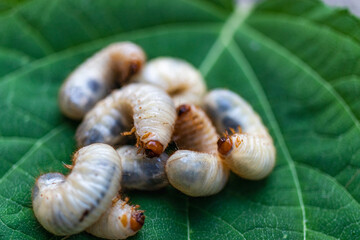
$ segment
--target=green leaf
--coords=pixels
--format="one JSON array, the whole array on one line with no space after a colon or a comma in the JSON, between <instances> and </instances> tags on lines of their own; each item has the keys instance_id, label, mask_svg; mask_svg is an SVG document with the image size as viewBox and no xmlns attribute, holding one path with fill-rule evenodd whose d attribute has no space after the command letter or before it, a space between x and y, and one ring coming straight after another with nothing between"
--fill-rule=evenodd
<instances>
[{"instance_id":1,"label":"green leaf","mask_svg":"<svg viewBox=\"0 0 360 240\"><path fill-rule=\"evenodd\" d=\"M62 116L57 105L57 92L64 78L79 64L95 52L111 42L129 40L140 44L151 58L164 55L184 58L199 68L206 78L209 88L222 87L234 90L247 99L262 117L275 141L277 150L277 165L272 174L263 181L246 181L232 175L225 189L215 196L204 198L190 198L170 187L156 192L128 192L130 199L146 210L146 225L133 239L357 239L360 235L360 91L360 21L345 11L331 9L314 0L293 1L283 0L266 1L251 11L233 8L229 1L181 0L123 1L87 0L31 0L22 2L5 1L0 4L0 189L0 239L61 239L50 234L39 225L33 214L31 206L31 190L36 178L43 173L54 171L66 173L62 163L70 163L71 154L75 151L74 134L77 124ZM96 239L85 233L69 237L69 239Z\"/></svg>"}]
</instances>

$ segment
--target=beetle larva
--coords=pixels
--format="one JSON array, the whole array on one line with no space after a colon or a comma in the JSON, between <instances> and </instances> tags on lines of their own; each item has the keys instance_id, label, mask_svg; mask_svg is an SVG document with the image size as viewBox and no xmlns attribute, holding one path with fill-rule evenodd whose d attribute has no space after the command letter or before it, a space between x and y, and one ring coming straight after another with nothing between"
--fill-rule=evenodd
<instances>
[{"instance_id":1,"label":"beetle larva","mask_svg":"<svg viewBox=\"0 0 360 240\"><path fill-rule=\"evenodd\" d=\"M218 143L219 151L232 171L241 177L251 180L258 180L264 178L270 174L275 164L275 149L272 140L268 136L252 134L237 134L237 133L230 136L226 136L219 139Z\"/></svg>"},{"instance_id":2,"label":"beetle larva","mask_svg":"<svg viewBox=\"0 0 360 240\"><path fill-rule=\"evenodd\" d=\"M164 187L168 185L167 178L165 172L165 166L168 156L166 153L162 153L159 157L148 158L143 154L138 152L138 149L134 146L123 146L117 149L117 150L122 162L122 174L121 187L126 189L130 189L145 190L150 191L157 190Z\"/></svg>"},{"instance_id":3,"label":"beetle larva","mask_svg":"<svg viewBox=\"0 0 360 240\"><path fill-rule=\"evenodd\" d=\"M142 210L137 210L137 206L130 206L127 202L120 199L116 197L113 201L112 205L100 218L95 224L86 229L87 232L95 236L107 239L125 239L136 234L142 227L145 221L145 217Z\"/></svg>"},{"instance_id":4,"label":"beetle larva","mask_svg":"<svg viewBox=\"0 0 360 240\"><path fill-rule=\"evenodd\" d=\"M217 147L216 143L218 139L218 136L214 127L211 121L203 110L196 106L187 104L183 104L177 108L177 112L178 116L176 121L173 135L173 139L179 149L193 150L194 151L209 153L217 153Z\"/></svg>"},{"instance_id":5,"label":"beetle larva","mask_svg":"<svg viewBox=\"0 0 360 240\"><path fill-rule=\"evenodd\" d=\"M70 174L66 177L59 173L50 173L40 176L37 180L33 189L32 202L35 215L38 220L45 229L56 235L68 235L77 233L82 231L94 223L106 210L111 204L112 199L116 194L120 187L121 171L121 161L117 153L111 146L104 144L94 144L83 148L74 154L73 161L74 165Z\"/></svg>"},{"instance_id":6,"label":"beetle larva","mask_svg":"<svg viewBox=\"0 0 360 240\"><path fill-rule=\"evenodd\" d=\"M223 189L228 179L229 171L218 156L214 154L204 153L186 150L177 150L168 160L166 167L166 171L170 184L174 187L187 195L195 197L212 195L217 193Z\"/></svg>"},{"instance_id":7,"label":"beetle larva","mask_svg":"<svg viewBox=\"0 0 360 240\"><path fill-rule=\"evenodd\" d=\"M182 105L178 107L178 118L175 125L174 140L180 150L176 151L168 160L166 166L166 173L170 184L185 194L192 196L206 196L214 194L220 191L225 185L228 179L229 171L227 167L223 164L221 159L217 152L217 136L216 131L210 120L202 110L192 105ZM191 149L189 150L181 150L183 149Z\"/></svg>"},{"instance_id":8,"label":"beetle larva","mask_svg":"<svg viewBox=\"0 0 360 240\"><path fill-rule=\"evenodd\" d=\"M174 104L168 94L158 87L147 84L136 83L126 86L119 90L114 90L111 95L102 100L90 111L86 115L83 121L78 128L76 134L76 138L78 146L82 146L97 142L103 142L113 145L119 142L122 137L121 133L128 130L133 122L136 136L139 144L145 151L148 157L159 156L170 142L174 126L176 116L176 112Z\"/></svg>"},{"instance_id":9,"label":"beetle larva","mask_svg":"<svg viewBox=\"0 0 360 240\"><path fill-rule=\"evenodd\" d=\"M146 59L145 53L143 51L139 46L130 42L120 42L109 45L88 59L74 70L68 77L63 84L59 93L59 103L61 111L69 118L80 120L98 101L106 96L110 91L116 87L116 80L122 84L127 81L130 77L138 72L142 67Z\"/></svg>"},{"instance_id":10,"label":"beetle larva","mask_svg":"<svg viewBox=\"0 0 360 240\"><path fill-rule=\"evenodd\" d=\"M176 106L186 103L190 103L199 105L203 96L206 91L206 86L202 76L198 70L184 60L167 57L159 57L148 62L140 73L134 76L135 81L152 84L162 88L172 96Z\"/></svg>"},{"instance_id":11,"label":"beetle larva","mask_svg":"<svg viewBox=\"0 0 360 240\"><path fill-rule=\"evenodd\" d=\"M263 178L270 174L275 164L275 159L276 151L272 139L263 123L258 115L246 101L236 94L228 90L218 89L210 92L204 99L204 105L207 112L217 127L217 129L221 132L239 128L241 133L236 133L220 138L218 142L218 149L221 154L232 171L244 178L252 180L258 180Z\"/></svg>"}]
</instances>

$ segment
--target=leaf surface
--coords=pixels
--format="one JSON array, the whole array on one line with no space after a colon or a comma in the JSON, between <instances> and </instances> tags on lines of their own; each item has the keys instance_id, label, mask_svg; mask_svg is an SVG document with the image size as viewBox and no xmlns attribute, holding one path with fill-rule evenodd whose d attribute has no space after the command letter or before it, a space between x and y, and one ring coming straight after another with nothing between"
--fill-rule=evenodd
<instances>
[{"instance_id":1,"label":"leaf surface","mask_svg":"<svg viewBox=\"0 0 360 240\"><path fill-rule=\"evenodd\" d=\"M111 42L129 40L141 44L150 59L162 55L184 58L200 69L207 81L209 88L221 87L232 89L248 100L263 119L275 141L277 152L277 165L272 174L263 181L246 181L232 175L225 189L217 195L205 198L189 198L170 187L157 192L128 192L130 199L146 210L146 225L133 239L357 239L360 235L360 119L360 21L345 11L331 9L314 0L293 1L279 0L266 1L250 12L232 7L231 1L219 0L205 1L199 0L107 1L31 0L22 2L3 2L0 6L0 181L0 239L62 239L50 234L37 223L31 208L31 190L36 178L41 174L52 171L67 173L61 163L69 163L75 149L74 134L77 124L63 117L57 105L57 93L62 82L71 71L88 57ZM70 236L70 239L96 239L86 233Z\"/></svg>"}]
</instances>

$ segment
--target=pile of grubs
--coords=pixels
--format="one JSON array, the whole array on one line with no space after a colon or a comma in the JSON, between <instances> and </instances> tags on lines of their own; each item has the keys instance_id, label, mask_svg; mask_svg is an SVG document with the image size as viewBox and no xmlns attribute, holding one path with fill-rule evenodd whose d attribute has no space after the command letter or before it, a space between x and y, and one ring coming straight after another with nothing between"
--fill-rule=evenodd
<instances>
[{"instance_id":1,"label":"pile of grubs","mask_svg":"<svg viewBox=\"0 0 360 240\"><path fill-rule=\"evenodd\" d=\"M275 150L272 138L258 115L247 102L235 93L224 89L216 89L207 93L205 82L198 70L183 60L167 57L160 57L147 62L145 53L139 46L130 42L120 42L109 45L88 59L71 73L62 85L59 94L59 104L62 112L69 118L82 121L76 132L76 139L79 150L74 154L71 165L64 165L72 171L66 176L59 173L42 174L36 181L32 194L33 208L36 217L43 227L55 235L65 236L85 231L98 237L110 239L124 239L135 234L143 226L145 218L144 211L140 210L138 205L130 206L128 198L122 199L119 191L134 189L151 191L170 185L187 195L196 197L213 195L222 190L227 182L230 170L244 179L259 180L269 175L275 164ZM171 151L167 151L168 145L173 146ZM118 147L116 151L112 146Z\"/></svg>"}]
</instances>

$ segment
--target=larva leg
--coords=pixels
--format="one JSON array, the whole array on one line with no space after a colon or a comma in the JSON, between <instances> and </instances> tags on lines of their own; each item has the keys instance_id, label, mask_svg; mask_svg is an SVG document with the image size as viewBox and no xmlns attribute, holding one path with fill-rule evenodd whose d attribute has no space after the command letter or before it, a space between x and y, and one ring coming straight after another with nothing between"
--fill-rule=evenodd
<instances>
[{"instance_id":1,"label":"larva leg","mask_svg":"<svg viewBox=\"0 0 360 240\"><path fill-rule=\"evenodd\" d=\"M217 136L216 131L211 122L203 111L193 105L182 105L178 107L178 118L175 125L174 140L179 148L168 160L166 166L166 171L168 179L171 185L186 194L192 196L206 196L215 194L221 190L225 185L228 178L229 170L223 163L217 152Z\"/></svg>"},{"instance_id":2,"label":"larva leg","mask_svg":"<svg viewBox=\"0 0 360 240\"><path fill-rule=\"evenodd\" d=\"M139 82L152 84L164 89L173 99L176 106L186 103L199 105L203 96L206 91L206 86L203 78L198 70L184 60L167 57L159 57L148 62L143 69L138 75L134 76L134 80Z\"/></svg>"},{"instance_id":3,"label":"larva leg","mask_svg":"<svg viewBox=\"0 0 360 240\"><path fill-rule=\"evenodd\" d=\"M150 191L157 190L164 187L168 185L167 178L165 172L165 165L168 158L167 154L163 153L158 157L151 158L147 158L144 154L138 152L137 148L133 146L123 146L119 148L118 147L117 151L121 159L123 172L122 174L121 187L127 189L133 189Z\"/></svg>"},{"instance_id":4,"label":"larva leg","mask_svg":"<svg viewBox=\"0 0 360 240\"><path fill-rule=\"evenodd\" d=\"M108 145L104 144L94 144L81 149L75 154L73 159L74 165L70 174L66 177L59 173L50 173L40 176L36 181L33 191L32 199L33 209L36 217L43 227L55 235L71 235L82 231L94 223L106 210L110 206L113 196L115 196L120 187L121 171L121 161L116 151Z\"/></svg>"},{"instance_id":5,"label":"larva leg","mask_svg":"<svg viewBox=\"0 0 360 240\"><path fill-rule=\"evenodd\" d=\"M88 112L85 118L77 130L76 135L78 146L82 146L89 143L93 142L93 136L92 132L98 133L95 141L114 144L122 137L118 133L111 130L114 126L130 126L122 129L122 132L130 130L132 121L136 130L135 134L138 140L139 145L144 149L148 157L159 156L164 150L170 141L174 126L176 115L175 107L173 102L169 96L160 88L146 84L131 84L121 89L113 91L113 93L97 104L92 110ZM118 125L108 124L117 122L122 123ZM124 119L121 121L118 119Z\"/></svg>"},{"instance_id":6,"label":"larva leg","mask_svg":"<svg viewBox=\"0 0 360 240\"><path fill-rule=\"evenodd\" d=\"M61 111L68 117L74 119L82 119L86 112L90 110L98 101L106 96L110 91L116 87L116 79L121 84L127 81L130 77L138 72L144 63L146 58L145 54L139 46L130 42L122 42L112 44L97 53L88 59L74 70L68 77L63 84L59 93L59 103Z\"/></svg>"},{"instance_id":7,"label":"larva leg","mask_svg":"<svg viewBox=\"0 0 360 240\"><path fill-rule=\"evenodd\" d=\"M115 198L111 207L102 215L98 221L85 230L89 233L95 236L107 239L125 239L136 234L142 227L145 221L145 217L142 210L137 210L137 206L130 206L127 202L122 200L118 198Z\"/></svg>"},{"instance_id":8,"label":"larva leg","mask_svg":"<svg viewBox=\"0 0 360 240\"><path fill-rule=\"evenodd\" d=\"M252 108L246 101L236 94L228 90L218 89L210 92L204 99L204 107L216 126L219 132L223 132L238 128L241 128L241 133L236 133L231 136L227 135L219 140L218 145L218 150L232 171L244 178L254 180L261 179L267 176L272 170L275 164L276 152L272 139L257 113Z\"/></svg>"}]
</instances>

